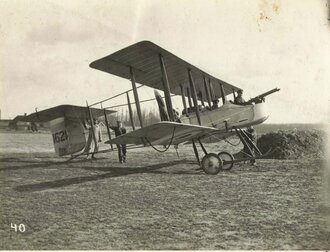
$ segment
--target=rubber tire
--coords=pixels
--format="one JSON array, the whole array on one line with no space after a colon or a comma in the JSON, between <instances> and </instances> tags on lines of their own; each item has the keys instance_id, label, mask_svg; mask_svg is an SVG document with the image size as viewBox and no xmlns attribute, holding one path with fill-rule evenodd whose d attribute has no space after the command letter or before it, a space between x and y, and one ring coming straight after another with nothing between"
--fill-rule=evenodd
<instances>
[{"instance_id":1,"label":"rubber tire","mask_svg":"<svg viewBox=\"0 0 330 252\"><path fill-rule=\"evenodd\" d=\"M233 161L234 159L233 155L227 152L219 152L218 155L222 162L222 170L228 170L232 169L232 168L234 164L234 163L227 164L223 164L223 161Z\"/></svg>"},{"instance_id":2,"label":"rubber tire","mask_svg":"<svg viewBox=\"0 0 330 252\"><path fill-rule=\"evenodd\" d=\"M219 173L222 168L222 162L218 155L214 153L207 153L203 158L201 164L201 166L205 173L211 175L215 175ZM210 161L216 162L211 168L210 166ZM213 160L210 160L211 159ZM211 164L212 166L212 163Z\"/></svg>"}]
</instances>

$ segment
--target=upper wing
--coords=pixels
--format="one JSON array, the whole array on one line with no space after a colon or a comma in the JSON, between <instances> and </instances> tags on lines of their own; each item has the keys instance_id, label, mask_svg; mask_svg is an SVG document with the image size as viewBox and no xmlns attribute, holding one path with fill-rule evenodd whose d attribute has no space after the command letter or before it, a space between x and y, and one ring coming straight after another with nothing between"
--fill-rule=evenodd
<instances>
[{"instance_id":1,"label":"upper wing","mask_svg":"<svg viewBox=\"0 0 330 252\"><path fill-rule=\"evenodd\" d=\"M80 119L84 120L89 119L88 111L87 107L76 106L72 105L62 105L51 108L38 112L33 113L23 118L22 121L35 122L46 122L61 117ZM104 110L102 109L91 108L90 107L93 118L97 118L103 116L104 116ZM106 114L116 113L115 112L117 111L110 110L106 110Z\"/></svg>"},{"instance_id":2,"label":"upper wing","mask_svg":"<svg viewBox=\"0 0 330 252\"><path fill-rule=\"evenodd\" d=\"M178 95L181 95L180 85L182 85L185 95L189 86L189 82L187 69L191 69L195 84L197 94L202 93L203 100L206 101L206 93L204 85L204 76L207 81L211 80L213 91L214 89L215 98L219 98L221 93L220 88L220 84L223 84L224 92L228 94L238 90L238 88L221 80L216 78L183 60L153 43L148 41L143 41L127 47L101 59L95 61L90 64L90 67L131 80L130 67L132 67L135 74L135 78L138 83L161 90L163 90L162 75L160 64L159 53L163 56L170 85L171 93Z\"/></svg>"},{"instance_id":3,"label":"upper wing","mask_svg":"<svg viewBox=\"0 0 330 252\"><path fill-rule=\"evenodd\" d=\"M208 138L207 142L214 141L219 141L223 138L233 134L224 130L219 130L215 128L200 126L196 125L186 124L171 122L159 122L119 136L113 139L106 142L106 143L123 144L145 144L160 145L177 144L181 143L195 139Z\"/></svg>"}]
</instances>

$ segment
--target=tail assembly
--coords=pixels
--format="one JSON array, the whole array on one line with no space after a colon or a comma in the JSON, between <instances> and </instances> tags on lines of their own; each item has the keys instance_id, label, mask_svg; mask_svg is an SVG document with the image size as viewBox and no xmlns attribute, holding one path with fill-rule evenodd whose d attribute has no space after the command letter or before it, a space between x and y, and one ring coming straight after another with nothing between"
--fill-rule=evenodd
<instances>
[{"instance_id":1,"label":"tail assembly","mask_svg":"<svg viewBox=\"0 0 330 252\"><path fill-rule=\"evenodd\" d=\"M83 150L86 144L86 139L84 133L84 129L81 121L79 120L70 119L63 117L61 117L50 121L50 126L54 145L55 151L59 156L63 156L68 155L79 152Z\"/></svg>"}]
</instances>

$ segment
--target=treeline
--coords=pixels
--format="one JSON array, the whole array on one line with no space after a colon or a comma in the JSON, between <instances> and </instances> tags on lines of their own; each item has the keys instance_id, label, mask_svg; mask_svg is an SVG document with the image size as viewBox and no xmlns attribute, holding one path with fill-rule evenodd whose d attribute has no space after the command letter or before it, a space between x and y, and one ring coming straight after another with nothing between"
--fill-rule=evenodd
<instances>
[{"instance_id":1,"label":"treeline","mask_svg":"<svg viewBox=\"0 0 330 252\"><path fill-rule=\"evenodd\" d=\"M160 118L158 108L152 108L148 109L142 109L141 113L142 115L142 119L144 126L152 124L160 121ZM128 109L120 109L115 113L110 115L109 118L110 124L115 125L118 120L124 122L122 123L126 126L131 126L131 123L129 114ZM133 120L136 127L139 127L140 125L139 119L136 111L133 111Z\"/></svg>"}]
</instances>

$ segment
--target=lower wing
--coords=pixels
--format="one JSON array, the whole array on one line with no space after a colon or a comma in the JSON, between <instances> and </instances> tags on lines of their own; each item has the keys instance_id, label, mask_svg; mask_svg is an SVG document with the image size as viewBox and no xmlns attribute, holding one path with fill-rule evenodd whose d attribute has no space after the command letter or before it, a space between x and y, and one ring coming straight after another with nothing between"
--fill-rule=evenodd
<instances>
[{"instance_id":1,"label":"lower wing","mask_svg":"<svg viewBox=\"0 0 330 252\"><path fill-rule=\"evenodd\" d=\"M190 141L193 139L204 139L208 142L218 142L224 138L234 134L233 132L227 132L224 130L220 130L215 128L195 125L164 121L162 122L156 123L119 136L106 142L106 143L117 144L135 144L137 145L142 144L163 145L174 144L178 144Z\"/></svg>"}]
</instances>

